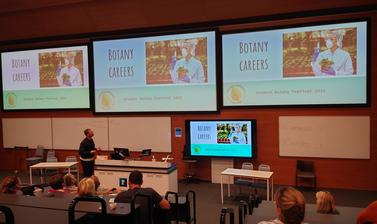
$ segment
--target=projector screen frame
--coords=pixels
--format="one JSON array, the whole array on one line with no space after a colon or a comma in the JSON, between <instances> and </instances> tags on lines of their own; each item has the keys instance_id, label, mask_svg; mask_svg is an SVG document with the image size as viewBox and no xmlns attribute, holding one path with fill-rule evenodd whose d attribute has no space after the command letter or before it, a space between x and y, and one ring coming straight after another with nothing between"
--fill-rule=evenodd
<instances>
[{"instance_id":1,"label":"projector screen frame","mask_svg":"<svg viewBox=\"0 0 377 224\"><path fill-rule=\"evenodd\" d=\"M144 114L146 115L151 114L159 114L163 115L168 114L174 115L175 114L219 114L222 102L222 82L221 77L219 74L222 65L221 54L221 37L220 32L218 27L190 27L192 28L176 29L167 30L159 31L151 31L131 33L124 33L102 37L95 37L90 39L89 47L89 51L88 55L90 55L89 63L90 69L92 75L92 79L89 80L91 84L92 88L90 89L91 93L90 95L93 114L102 115L121 115L127 114L131 115ZM216 108L213 110L207 110L203 111L199 110L169 111L165 110L147 111L109 111L111 112L96 111L96 105L95 101L96 97L95 92L95 79L94 74L95 70L94 47L94 42L118 40L124 40L138 38L147 38L159 36L180 35L185 34L198 33L202 32L214 32L215 36L214 50L215 62L214 68L215 70Z\"/></svg>"},{"instance_id":2,"label":"projector screen frame","mask_svg":"<svg viewBox=\"0 0 377 224\"><path fill-rule=\"evenodd\" d=\"M51 44L47 42L38 43L42 45L38 46L39 47L24 46L28 44L32 45L32 42L15 45L10 48L4 48L0 50L0 89L2 96L4 91L3 84L3 75L2 58L2 54L7 53L17 52L24 51L45 50L61 48L84 47L86 47L87 58L87 62L88 84L87 90L89 95L88 102L89 103L88 107L61 108L33 108L11 109L5 109L4 107L3 96L0 100L1 106L1 111L6 113L11 112L22 112L45 111L92 111L91 92L91 80L92 82L91 73L91 67L90 62L91 64L90 46L88 41L85 41L81 43L63 44Z\"/></svg>"},{"instance_id":3,"label":"projector screen frame","mask_svg":"<svg viewBox=\"0 0 377 224\"><path fill-rule=\"evenodd\" d=\"M363 16L361 17L350 18L344 19L336 19L328 20L314 21L299 23L292 23L281 25L260 27L256 28L248 28L228 30L220 32L221 40L221 46L220 57L222 64L219 71L221 79L221 85L222 89L220 95L221 93L221 109L236 109L279 108L350 108L348 107L357 108L361 108L370 107L371 103L371 50L369 49L371 45L371 16ZM366 96L365 103L327 104L291 104L281 105L277 104L263 105L224 105L224 95L223 91L224 87L223 56L223 36L226 35L247 33L269 31L294 28L300 28L312 26L333 25L345 23L353 23L356 22L366 22L366 67L365 66L366 72ZM315 16L313 20L317 19Z\"/></svg>"},{"instance_id":4,"label":"projector screen frame","mask_svg":"<svg viewBox=\"0 0 377 224\"><path fill-rule=\"evenodd\" d=\"M188 149L188 155L193 158L221 158L242 159L257 159L258 152L257 135L257 119L226 119L220 118L222 119L201 119L185 120L185 148L184 150ZM251 144L252 156L250 157L224 156L220 156L200 155L192 155L190 146L191 144L190 122L221 122L223 121L230 121L228 122L237 121L245 122L250 121L251 123Z\"/></svg>"}]
</instances>

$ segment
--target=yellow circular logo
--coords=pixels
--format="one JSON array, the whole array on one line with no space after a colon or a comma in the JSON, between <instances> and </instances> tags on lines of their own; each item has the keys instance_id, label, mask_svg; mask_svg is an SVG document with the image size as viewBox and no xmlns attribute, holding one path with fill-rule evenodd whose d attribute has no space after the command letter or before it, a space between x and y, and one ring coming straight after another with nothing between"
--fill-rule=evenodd
<instances>
[{"instance_id":1,"label":"yellow circular logo","mask_svg":"<svg viewBox=\"0 0 377 224\"><path fill-rule=\"evenodd\" d=\"M6 96L6 102L8 107L13 108L16 106L17 98L15 94L13 93L8 93Z\"/></svg>"},{"instance_id":2,"label":"yellow circular logo","mask_svg":"<svg viewBox=\"0 0 377 224\"><path fill-rule=\"evenodd\" d=\"M243 87L239 85L234 85L230 87L229 87L227 92L228 98L231 102L236 103L240 103L242 102L244 98L245 92Z\"/></svg>"},{"instance_id":3,"label":"yellow circular logo","mask_svg":"<svg viewBox=\"0 0 377 224\"><path fill-rule=\"evenodd\" d=\"M101 92L99 96L99 100L100 104L101 105L103 109L107 110L111 109L113 105L114 97L112 93L108 91L104 91L106 92Z\"/></svg>"}]
</instances>

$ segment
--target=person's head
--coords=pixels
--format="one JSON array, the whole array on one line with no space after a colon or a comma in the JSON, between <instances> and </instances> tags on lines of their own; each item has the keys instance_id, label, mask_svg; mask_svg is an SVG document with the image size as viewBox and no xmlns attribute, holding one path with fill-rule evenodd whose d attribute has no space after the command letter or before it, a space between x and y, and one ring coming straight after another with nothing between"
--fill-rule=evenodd
<instances>
[{"instance_id":1,"label":"person's head","mask_svg":"<svg viewBox=\"0 0 377 224\"><path fill-rule=\"evenodd\" d=\"M288 224L301 224L304 218L305 214L305 201L304 197L301 192L292 187L281 187L276 191L274 196L276 205L276 210L279 218L283 223Z\"/></svg>"},{"instance_id":2,"label":"person's head","mask_svg":"<svg viewBox=\"0 0 377 224\"><path fill-rule=\"evenodd\" d=\"M0 186L1 192L2 193L14 194L15 193L19 190L19 185L20 183L18 177L14 176L6 176L2 181Z\"/></svg>"},{"instance_id":3,"label":"person's head","mask_svg":"<svg viewBox=\"0 0 377 224\"><path fill-rule=\"evenodd\" d=\"M141 172L137 170L135 170L131 172L129 176L129 184L131 189L136 186L141 186L143 183L143 176Z\"/></svg>"},{"instance_id":4,"label":"person's head","mask_svg":"<svg viewBox=\"0 0 377 224\"><path fill-rule=\"evenodd\" d=\"M342 48L343 37L345 33L345 31L341 29L342 30L334 30L328 31L325 33L324 38L326 42L326 46L328 49L335 50L339 47L340 48Z\"/></svg>"},{"instance_id":5,"label":"person's head","mask_svg":"<svg viewBox=\"0 0 377 224\"><path fill-rule=\"evenodd\" d=\"M63 185L64 181L62 175L58 174L57 174L55 175L54 175L50 178L48 183L51 188L55 189L53 190L58 190L63 188Z\"/></svg>"},{"instance_id":6,"label":"person's head","mask_svg":"<svg viewBox=\"0 0 377 224\"><path fill-rule=\"evenodd\" d=\"M74 54L70 53L68 53L65 58L64 61L66 66L70 67L73 66L74 62L74 56L75 58Z\"/></svg>"},{"instance_id":7,"label":"person's head","mask_svg":"<svg viewBox=\"0 0 377 224\"><path fill-rule=\"evenodd\" d=\"M85 129L84 131L84 135L88 138L92 138L94 135L93 130L88 128L89 129Z\"/></svg>"},{"instance_id":8,"label":"person's head","mask_svg":"<svg viewBox=\"0 0 377 224\"><path fill-rule=\"evenodd\" d=\"M97 191L100 185L100 182L98 177L94 175L93 175L89 178L93 178L92 179L94 182L95 186L95 190Z\"/></svg>"},{"instance_id":9,"label":"person's head","mask_svg":"<svg viewBox=\"0 0 377 224\"><path fill-rule=\"evenodd\" d=\"M370 204L364 209L360 212L357 218L357 224L362 224L377 223L377 201L375 201Z\"/></svg>"},{"instance_id":10,"label":"person's head","mask_svg":"<svg viewBox=\"0 0 377 224\"><path fill-rule=\"evenodd\" d=\"M335 201L333 196L329 193L331 192L324 191L320 191L316 193L316 198L317 212L319 213L323 213L327 214L336 213Z\"/></svg>"},{"instance_id":11,"label":"person's head","mask_svg":"<svg viewBox=\"0 0 377 224\"><path fill-rule=\"evenodd\" d=\"M95 196L96 194L95 188L95 184L92 178L83 178L79 183L78 192L79 196Z\"/></svg>"},{"instance_id":12,"label":"person's head","mask_svg":"<svg viewBox=\"0 0 377 224\"><path fill-rule=\"evenodd\" d=\"M182 42L181 46L181 50L182 56L186 58L190 58L191 56L195 56L195 47L197 43L195 42L198 42L194 39L190 40L186 40Z\"/></svg>"},{"instance_id":13,"label":"person's head","mask_svg":"<svg viewBox=\"0 0 377 224\"><path fill-rule=\"evenodd\" d=\"M63 177L64 181L64 186L67 187L75 186L77 185L77 181L75 177L73 177L75 176L69 173L68 173Z\"/></svg>"}]
</instances>

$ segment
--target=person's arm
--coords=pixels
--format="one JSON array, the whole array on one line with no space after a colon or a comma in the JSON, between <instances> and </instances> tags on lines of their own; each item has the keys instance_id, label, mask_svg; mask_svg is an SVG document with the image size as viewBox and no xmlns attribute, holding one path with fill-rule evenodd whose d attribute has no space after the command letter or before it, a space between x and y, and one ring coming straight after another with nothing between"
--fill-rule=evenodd
<instances>
[{"instance_id":1,"label":"person's arm","mask_svg":"<svg viewBox=\"0 0 377 224\"><path fill-rule=\"evenodd\" d=\"M352 60L349 54L347 53L346 57L345 58L344 62L341 67L343 68L338 71L336 71L336 75L352 75L354 71L353 68Z\"/></svg>"},{"instance_id":2,"label":"person's arm","mask_svg":"<svg viewBox=\"0 0 377 224\"><path fill-rule=\"evenodd\" d=\"M72 81L72 86L82 86L82 81L80 72L76 67L75 72L75 76L73 80Z\"/></svg>"},{"instance_id":3,"label":"person's arm","mask_svg":"<svg viewBox=\"0 0 377 224\"><path fill-rule=\"evenodd\" d=\"M165 200L167 199L162 198L160 194L155 191L154 189L150 188L152 192L151 197L152 195L152 202L153 200L154 204L158 204L158 206L162 209L170 209L170 205L169 201Z\"/></svg>"},{"instance_id":4,"label":"person's arm","mask_svg":"<svg viewBox=\"0 0 377 224\"><path fill-rule=\"evenodd\" d=\"M315 76L321 76L323 75L321 71L321 65L319 63L323 58L322 53L324 52L322 52L317 56L316 61L312 62L311 64L313 72Z\"/></svg>"}]
</instances>

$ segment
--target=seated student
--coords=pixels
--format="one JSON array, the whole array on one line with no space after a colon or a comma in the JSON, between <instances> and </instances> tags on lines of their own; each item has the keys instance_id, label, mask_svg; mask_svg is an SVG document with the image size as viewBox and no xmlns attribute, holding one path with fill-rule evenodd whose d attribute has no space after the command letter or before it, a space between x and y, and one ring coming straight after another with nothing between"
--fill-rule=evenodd
<instances>
[{"instance_id":1,"label":"seated student","mask_svg":"<svg viewBox=\"0 0 377 224\"><path fill-rule=\"evenodd\" d=\"M95 189L97 194L100 195L105 195L115 193L119 192L118 191L116 188L108 189L103 188L100 186L100 182L98 177L94 175L93 175L89 178L92 178L95 184Z\"/></svg>"},{"instance_id":2,"label":"seated student","mask_svg":"<svg viewBox=\"0 0 377 224\"><path fill-rule=\"evenodd\" d=\"M1 193L12 194L22 195L22 193L20 190L20 181L18 177L16 176L6 176L2 181L0 185L0 191Z\"/></svg>"},{"instance_id":3,"label":"seated student","mask_svg":"<svg viewBox=\"0 0 377 224\"><path fill-rule=\"evenodd\" d=\"M50 177L48 184L51 188L52 189L48 189L49 194L50 193L59 192L64 192L63 187L64 179L63 181L63 176L61 174L57 174Z\"/></svg>"},{"instance_id":4,"label":"seated student","mask_svg":"<svg viewBox=\"0 0 377 224\"><path fill-rule=\"evenodd\" d=\"M161 195L151 188L142 188L141 186L143 183L143 177L141 171L135 170L130 173L128 182L129 184L129 189L118 194L113 202L120 203L129 203L136 194L141 194L150 196L151 200L152 200L153 206L163 209L170 209L170 205L168 201L160 196ZM141 198L137 203L141 205L141 209L140 213L141 213L140 223L148 223L147 211L147 207L146 201Z\"/></svg>"},{"instance_id":5,"label":"seated student","mask_svg":"<svg viewBox=\"0 0 377 224\"><path fill-rule=\"evenodd\" d=\"M361 211L357 218L357 224L373 224L377 223L377 201L374 201Z\"/></svg>"},{"instance_id":6,"label":"seated student","mask_svg":"<svg viewBox=\"0 0 377 224\"><path fill-rule=\"evenodd\" d=\"M340 213L336 210L334 197L332 196L330 192L324 191L320 191L316 193L316 199L317 211L318 213L327 214L338 214Z\"/></svg>"},{"instance_id":7,"label":"seated student","mask_svg":"<svg viewBox=\"0 0 377 224\"><path fill-rule=\"evenodd\" d=\"M73 174L68 173L63 177L64 183L64 185L63 190L68 193L77 193L77 181Z\"/></svg>"},{"instance_id":8,"label":"seated student","mask_svg":"<svg viewBox=\"0 0 377 224\"><path fill-rule=\"evenodd\" d=\"M78 191L78 195L81 196L96 196L95 185L95 184L92 178L84 178L79 182Z\"/></svg>"},{"instance_id":9,"label":"seated student","mask_svg":"<svg viewBox=\"0 0 377 224\"><path fill-rule=\"evenodd\" d=\"M292 187L286 186L288 187L282 187L275 192L274 199L275 199L276 211L278 218L270 221L264 221L258 223L260 224L301 224L304 218L305 214L305 201L304 197L301 192Z\"/></svg>"}]
</instances>

